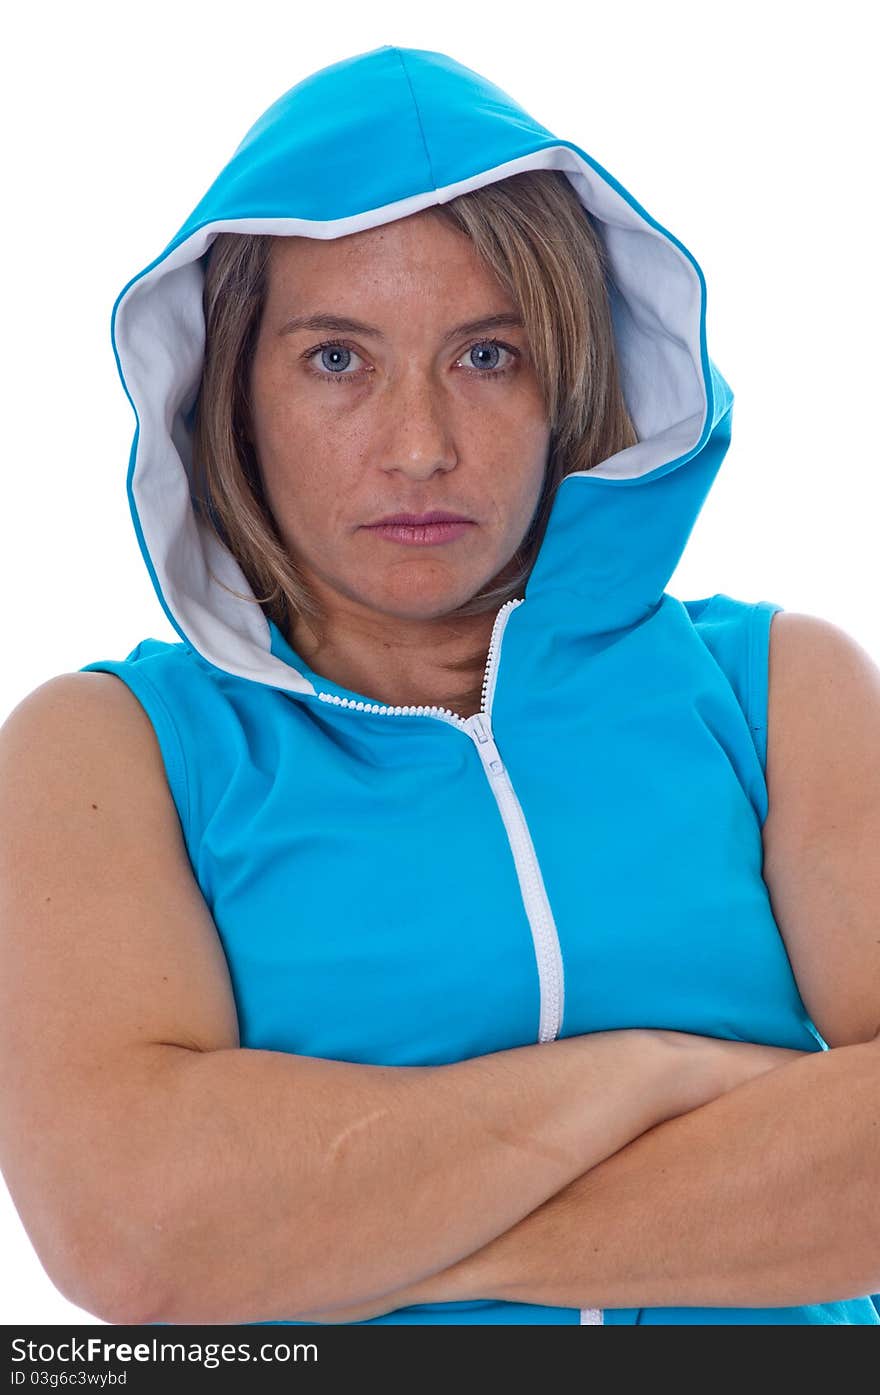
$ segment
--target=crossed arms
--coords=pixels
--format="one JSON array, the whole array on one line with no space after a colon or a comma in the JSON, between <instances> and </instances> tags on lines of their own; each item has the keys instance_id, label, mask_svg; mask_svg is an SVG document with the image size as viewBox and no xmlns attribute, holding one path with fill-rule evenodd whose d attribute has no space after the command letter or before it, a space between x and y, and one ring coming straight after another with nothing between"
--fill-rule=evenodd
<instances>
[{"instance_id":1,"label":"crossed arms","mask_svg":"<svg viewBox=\"0 0 880 1395\"><path fill-rule=\"evenodd\" d=\"M409 1287L354 1307L305 1316L316 1322L354 1322L410 1304L482 1298L571 1307L712 1306L782 1306L833 1301L880 1291L880 1039L809 1054L739 1085L700 1108L658 1124L566 1187L494 1241L456 1264Z\"/></svg>"}]
</instances>

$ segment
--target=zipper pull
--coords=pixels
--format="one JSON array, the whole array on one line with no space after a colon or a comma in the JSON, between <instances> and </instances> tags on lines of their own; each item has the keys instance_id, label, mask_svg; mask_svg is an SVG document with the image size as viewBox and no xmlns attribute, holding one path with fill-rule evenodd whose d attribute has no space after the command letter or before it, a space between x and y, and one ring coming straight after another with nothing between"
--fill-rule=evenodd
<instances>
[{"instance_id":1,"label":"zipper pull","mask_svg":"<svg viewBox=\"0 0 880 1395\"><path fill-rule=\"evenodd\" d=\"M490 725L484 713L478 713L468 719L466 723L474 739L481 758L488 771L495 776L505 773L505 768L493 736Z\"/></svg>"}]
</instances>

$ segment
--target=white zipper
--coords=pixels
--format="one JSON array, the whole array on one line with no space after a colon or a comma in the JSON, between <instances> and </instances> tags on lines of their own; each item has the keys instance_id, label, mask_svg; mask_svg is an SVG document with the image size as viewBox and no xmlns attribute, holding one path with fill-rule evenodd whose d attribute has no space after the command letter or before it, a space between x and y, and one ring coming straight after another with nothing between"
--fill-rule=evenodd
<instances>
[{"instance_id":1,"label":"white zipper","mask_svg":"<svg viewBox=\"0 0 880 1395\"><path fill-rule=\"evenodd\" d=\"M423 715L445 721L464 730L475 743L506 829L533 938L540 985L539 1043L557 1038L562 1022L564 1003L564 974L558 934L533 843L523 811L494 739L491 718L501 640L509 615L525 598L515 598L505 603L498 612L493 628L483 680L480 712L466 719L450 709L438 706L389 706L342 698L334 694L319 691L318 698L331 704L383 715Z\"/></svg>"},{"instance_id":2,"label":"white zipper","mask_svg":"<svg viewBox=\"0 0 880 1395\"><path fill-rule=\"evenodd\" d=\"M558 935L534 847L522 808L494 740L488 716L482 712L468 719L465 724L471 730L507 830L534 942L541 992L538 1040L544 1042L552 1040L558 1035L563 1015L563 970Z\"/></svg>"}]
</instances>

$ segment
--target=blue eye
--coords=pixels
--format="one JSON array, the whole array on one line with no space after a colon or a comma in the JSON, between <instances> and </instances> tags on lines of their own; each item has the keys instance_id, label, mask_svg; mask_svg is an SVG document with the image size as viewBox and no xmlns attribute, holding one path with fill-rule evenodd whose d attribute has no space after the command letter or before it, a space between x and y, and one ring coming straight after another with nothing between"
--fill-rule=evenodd
<instances>
[{"instance_id":1,"label":"blue eye","mask_svg":"<svg viewBox=\"0 0 880 1395\"><path fill-rule=\"evenodd\" d=\"M484 354L488 352L494 356L489 364L482 362L481 367L493 369L497 366L497 362L500 355L501 345L495 341L485 341L485 342L474 346L468 351L472 355L476 353Z\"/></svg>"},{"instance_id":2,"label":"blue eye","mask_svg":"<svg viewBox=\"0 0 880 1395\"><path fill-rule=\"evenodd\" d=\"M469 355L489 353L491 358L488 368L484 363L482 368L473 367L469 370L476 376L492 379L497 379L503 377L513 369L515 362L519 357L519 351L495 339L479 340L467 351ZM496 367L500 351L510 356L511 362L503 367Z\"/></svg>"},{"instance_id":3,"label":"blue eye","mask_svg":"<svg viewBox=\"0 0 880 1395\"><path fill-rule=\"evenodd\" d=\"M354 351L344 344L335 342L330 342L317 346L305 356L310 361L320 353L323 367L327 369L327 375L322 374L318 376L354 376L343 372L350 364L352 356L359 357Z\"/></svg>"},{"instance_id":4,"label":"blue eye","mask_svg":"<svg viewBox=\"0 0 880 1395\"><path fill-rule=\"evenodd\" d=\"M315 375L327 381L344 381L359 380L362 373L374 371L370 369L347 372L353 357L361 357L343 341L327 341L307 351L303 356L309 364L320 355L324 371L309 368ZM493 379L501 378L513 369L513 362L503 367L497 367L499 354L504 351L515 361L519 356L519 351L497 340L488 339L476 341L467 352L472 356L476 353L484 355L488 352L490 359L488 366L484 363L478 368L471 359L471 367L467 370L472 376Z\"/></svg>"}]
</instances>

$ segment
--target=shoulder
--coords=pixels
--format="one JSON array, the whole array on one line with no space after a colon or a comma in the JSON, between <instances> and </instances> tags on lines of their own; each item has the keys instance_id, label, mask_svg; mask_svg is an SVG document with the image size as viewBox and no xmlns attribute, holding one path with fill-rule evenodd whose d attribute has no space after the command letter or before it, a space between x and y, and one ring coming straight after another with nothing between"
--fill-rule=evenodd
<instances>
[{"instance_id":1,"label":"shoulder","mask_svg":"<svg viewBox=\"0 0 880 1395\"><path fill-rule=\"evenodd\" d=\"M825 670L830 678L860 678L880 683L880 670L865 648L849 633L828 619L808 614L782 609L774 614L771 627L771 661L776 660L788 669L795 665L812 672Z\"/></svg>"},{"instance_id":2,"label":"shoulder","mask_svg":"<svg viewBox=\"0 0 880 1395\"><path fill-rule=\"evenodd\" d=\"M77 671L64 673L49 678L19 701L0 726L0 742L7 746L53 732L65 737L67 746L74 746L96 728L103 739L127 733L143 733L150 727L143 710L126 685L111 673Z\"/></svg>"},{"instance_id":3,"label":"shoulder","mask_svg":"<svg viewBox=\"0 0 880 1395\"><path fill-rule=\"evenodd\" d=\"M59 807L85 786L114 791L114 799L121 799L126 790L132 806L151 800L167 810L169 795L160 748L148 715L123 681L111 674L100 672L70 672L51 677L19 701L0 726L0 789L7 791L2 801L9 815L20 822L28 809L36 817L51 804Z\"/></svg>"},{"instance_id":4,"label":"shoulder","mask_svg":"<svg viewBox=\"0 0 880 1395\"><path fill-rule=\"evenodd\" d=\"M767 789L770 805L763 840L769 858L778 844L787 851L821 834L825 841L838 829L843 834L862 822L866 809L880 809L880 668L859 641L829 620L793 611L777 611L771 624L767 711Z\"/></svg>"},{"instance_id":5,"label":"shoulder","mask_svg":"<svg viewBox=\"0 0 880 1395\"><path fill-rule=\"evenodd\" d=\"M769 648L767 781L806 798L802 817L818 815L817 804L834 791L835 781L852 779L863 784L880 748L880 668L869 653L852 635L827 619L797 612L778 611L771 622Z\"/></svg>"}]
</instances>

